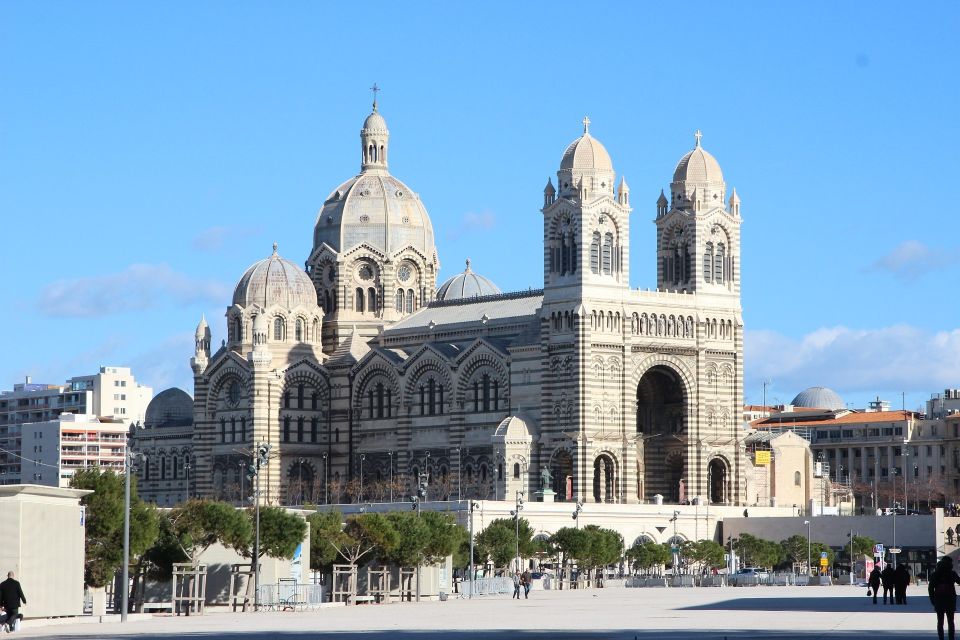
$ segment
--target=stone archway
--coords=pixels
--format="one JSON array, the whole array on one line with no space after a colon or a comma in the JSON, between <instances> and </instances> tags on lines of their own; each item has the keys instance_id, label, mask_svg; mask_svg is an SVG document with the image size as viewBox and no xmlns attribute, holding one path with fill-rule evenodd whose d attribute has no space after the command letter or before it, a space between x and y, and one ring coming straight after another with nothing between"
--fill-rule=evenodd
<instances>
[{"instance_id":1,"label":"stone archway","mask_svg":"<svg viewBox=\"0 0 960 640\"><path fill-rule=\"evenodd\" d=\"M307 502L312 502L316 498L312 496L314 484L315 472L313 466L308 461L301 458L293 461L288 470L286 482L286 503L290 505L301 505Z\"/></svg>"},{"instance_id":2,"label":"stone archway","mask_svg":"<svg viewBox=\"0 0 960 640\"><path fill-rule=\"evenodd\" d=\"M713 504L725 504L729 503L729 470L726 461L721 458L712 458L708 465L708 489L710 502Z\"/></svg>"},{"instance_id":3,"label":"stone archway","mask_svg":"<svg viewBox=\"0 0 960 640\"><path fill-rule=\"evenodd\" d=\"M554 453L550 463L550 469L552 476L552 488L555 493L555 500L562 502L572 500L576 497L573 458L569 451L565 449L560 449Z\"/></svg>"},{"instance_id":4,"label":"stone archway","mask_svg":"<svg viewBox=\"0 0 960 640\"><path fill-rule=\"evenodd\" d=\"M616 477L616 467L615 462L611 455L607 453L601 453L594 459L593 490L593 496L596 503L613 503L617 502Z\"/></svg>"},{"instance_id":5,"label":"stone archway","mask_svg":"<svg viewBox=\"0 0 960 640\"><path fill-rule=\"evenodd\" d=\"M642 482L643 498L648 501L658 494L671 501L679 501L680 495L679 482L683 477L686 455L684 445L687 429L687 389L681 376L671 365L657 364L646 370L639 380L637 388L637 432L642 443L643 469L644 477Z\"/></svg>"}]
</instances>

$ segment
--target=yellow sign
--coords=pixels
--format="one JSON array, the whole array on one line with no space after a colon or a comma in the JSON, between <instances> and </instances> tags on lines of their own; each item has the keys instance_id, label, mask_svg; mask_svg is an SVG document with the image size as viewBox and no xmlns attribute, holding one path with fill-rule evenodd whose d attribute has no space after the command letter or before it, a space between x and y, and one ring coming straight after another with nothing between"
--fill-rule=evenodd
<instances>
[{"instance_id":1,"label":"yellow sign","mask_svg":"<svg viewBox=\"0 0 960 640\"><path fill-rule=\"evenodd\" d=\"M769 465L771 461L771 452L766 450L759 450L755 452L755 465Z\"/></svg>"},{"instance_id":2,"label":"yellow sign","mask_svg":"<svg viewBox=\"0 0 960 640\"><path fill-rule=\"evenodd\" d=\"M828 559L826 558L820 558L820 562L821 566L825 566L824 567L828 565Z\"/></svg>"}]
</instances>

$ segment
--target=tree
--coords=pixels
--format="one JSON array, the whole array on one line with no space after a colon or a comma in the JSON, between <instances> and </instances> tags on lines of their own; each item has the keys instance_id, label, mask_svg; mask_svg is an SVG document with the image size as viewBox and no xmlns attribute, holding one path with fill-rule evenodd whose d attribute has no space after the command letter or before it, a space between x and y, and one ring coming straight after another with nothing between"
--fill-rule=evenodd
<instances>
[{"instance_id":1,"label":"tree","mask_svg":"<svg viewBox=\"0 0 960 640\"><path fill-rule=\"evenodd\" d=\"M342 531L343 521L342 515L338 510L320 513L311 513L306 520L310 524L311 534L310 568L315 571L331 571L339 555L338 548L333 542L338 539Z\"/></svg>"},{"instance_id":2,"label":"tree","mask_svg":"<svg viewBox=\"0 0 960 640\"><path fill-rule=\"evenodd\" d=\"M190 561L175 533L168 513L163 513L159 519L159 534L153 545L144 554L142 558L146 575L156 581L165 582L170 580L172 576L172 567L174 563Z\"/></svg>"},{"instance_id":3,"label":"tree","mask_svg":"<svg viewBox=\"0 0 960 640\"><path fill-rule=\"evenodd\" d=\"M816 564L821 556L822 552L827 554L828 567L832 565L836 555L833 549L826 544L821 542L811 542L811 551L812 563Z\"/></svg>"},{"instance_id":4,"label":"tree","mask_svg":"<svg viewBox=\"0 0 960 640\"><path fill-rule=\"evenodd\" d=\"M874 548L877 543L874 539L867 536L863 536L855 535L853 538L853 549L855 557L864 556L873 557L873 552Z\"/></svg>"},{"instance_id":5,"label":"tree","mask_svg":"<svg viewBox=\"0 0 960 640\"><path fill-rule=\"evenodd\" d=\"M249 518L241 511L227 503L201 499L193 499L173 509L169 516L173 532L176 536L182 549L192 563L197 564L200 555L212 545L218 542L248 556L252 532L252 528Z\"/></svg>"},{"instance_id":6,"label":"tree","mask_svg":"<svg viewBox=\"0 0 960 640\"><path fill-rule=\"evenodd\" d=\"M86 510L86 538L85 583L97 588L103 587L114 579L116 572L123 564L124 494L124 478L120 475L94 467L76 471L71 480L71 488L94 491L80 499ZM159 534L158 515L154 506L145 503L137 497L135 478L130 486L130 553L132 558L142 555L154 542Z\"/></svg>"},{"instance_id":7,"label":"tree","mask_svg":"<svg viewBox=\"0 0 960 640\"><path fill-rule=\"evenodd\" d=\"M671 561L672 554L668 546L657 544L646 539L645 541L634 544L631 548L626 551L627 558L631 560L633 568L643 570L647 572L654 566L664 566Z\"/></svg>"},{"instance_id":8,"label":"tree","mask_svg":"<svg viewBox=\"0 0 960 640\"><path fill-rule=\"evenodd\" d=\"M432 565L441 562L447 557L453 554L462 540L470 536L465 528L457 524L453 515L449 513L431 512L423 512L420 519L426 523L428 532L424 545L424 557L426 564Z\"/></svg>"},{"instance_id":9,"label":"tree","mask_svg":"<svg viewBox=\"0 0 960 640\"><path fill-rule=\"evenodd\" d=\"M791 562L795 564L805 564L807 560L808 545L807 544L808 541L806 537L801 535L794 535L789 538L781 541L781 546L784 552L784 557Z\"/></svg>"},{"instance_id":10,"label":"tree","mask_svg":"<svg viewBox=\"0 0 960 640\"><path fill-rule=\"evenodd\" d=\"M260 507L260 544L259 557L285 558L289 559L294 556L297 546L301 544L306 534L307 524L303 518L282 508L281 507ZM255 527L255 509L247 509L251 528ZM252 556L252 551L246 554L246 557Z\"/></svg>"},{"instance_id":11,"label":"tree","mask_svg":"<svg viewBox=\"0 0 960 640\"><path fill-rule=\"evenodd\" d=\"M601 528L595 525L588 525L583 530L586 535L587 544L583 556L578 559L584 568L588 570L594 570L606 567L619 561L622 555L624 547L622 536L614 530Z\"/></svg>"},{"instance_id":12,"label":"tree","mask_svg":"<svg viewBox=\"0 0 960 640\"><path fill-rule=\"evenodd\" d=\"M372 513L349 516L340 534L330 541L336 548L340 556L349 564L357 565L360 559L372 552L382 556L389 555L399 542L399 534L388 518L380 514Z\"/></svg>"},{"instance_id":13,"label":"tree","mask_svg":"<svg viewBox=\"0 0 960 640\"><path fill-rule=\"evenodd\" d=\"M781 562L785 556L785 552L781 544L761 539L744 532L734 543L734 548L740 556L744 566L755 566L772 568Z\"/></svg>"},{"instance_id":14,"label":"tree","mask_svg":"<svg viewBox=\"0 0 960 640\"><path fill-rule=\"evenodd\" d=\"M416 566L424 563L426 541L430 534L429 526L426 520L418 517L416 513L409 511L389 512L386 517L398 534L397 544L381 559L386 560L402 567Z\"/></svg>"},{"instance_id":15,"label":"tree","mask_svg":"<svg viewBox=\"0 0 960 640\"><path fill-rule=\"evenodd\" d=\"M521 557L528 557L532 555L535 549L532 541L533 531L528 522L525 518L520 518L517 524L513 518L502 518L492 521L477 537L476 543L481 557L489 557L496 567L508 570L510 562L516 557L518 544L517 527L519 528L519 550Z\"/></svg>"},{"instance_id":16,"label":"tree","mask_svg":"<svg viewBox=\"0 0 960 640\"><path fill-rule=\"evenodd\" d=\"M693 563L701 565L703 567L717 567L723 564L725 551L722 545L712 540L702 540L698 541L690 541L682 546L681 554Z\"/></svg>"}]
</instances>

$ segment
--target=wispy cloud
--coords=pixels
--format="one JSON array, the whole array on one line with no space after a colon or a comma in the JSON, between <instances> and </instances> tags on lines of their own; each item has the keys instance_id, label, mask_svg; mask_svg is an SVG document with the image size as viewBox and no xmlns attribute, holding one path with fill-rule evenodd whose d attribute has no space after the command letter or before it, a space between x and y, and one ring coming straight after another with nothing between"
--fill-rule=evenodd
<instances>
[{"instance_id":1,"label":"wispy cloud","mask_svg":"<svg viewBox=\"0 0 960 640\"><path fill-rule=\"evenodd\" d=\"M496 216L493 212L487 211L480 212L466 212L461 219L460 224L448 231L447 235L448 239L454 240L471 233L491 231L496 225L497 221Z\"/></svg>"},{"instance_id":2,"label":"wispy cloud","mask_svg":"<svg viewBox=\"0 0 960 640\"><path fill-rule=\"evenodd\" d=\"M264 229L257 227L213 226L200 232L193 238L191 245L195 250L212 253L216 253L223 249L225 245L232 241L261 234Z\"/></svg>"},{"instance_id":3,"label":"wispy cloud","mask_svg":"<svg viewBox=\"0 0 960 640\"><path fill-rule=\"evenodd\" d=\"M924 394L955 385L960 379L960 330L931 332L907 325L895 325L876 329L852 329L842 326L821 328L797 339L784 336L774 331L747 331L745 335L745 356L748 388L759 388L761 380L774 380L778 388L798 392L810 386L827 386L841 393L899 391ZM790 398L779 398L787 403Z\"/></svg>"},{"instance_id":4,"label":"wispy cloud","mask_svg":"<svg viewBox=\"0 0 960 640\"><path fill-rule=\"evenodd\" d=\"M152 387L155 395L166 388L177 386L193 396L193 375L188 361L194 352L194 339L192 331L185 331L170 336L145 351L131 357L128 364L139 381Z\"/></svg>"},{"instance_id":5,"label":"wispy cloud","mask_svg":"<svg viewBox=\"0 0 960 640\"><path fill-rule=\"evenodd\" d=\"M932 248L917 240L906 240L895 247L888 253L880 258L871 265L871 270L886 272L904 280L914 280L926 274L954 264L960 261L960 248L944 249Z\"/></svg>"},{"instance_id":6,"label":"wispy cloud","mask_svg":"<svg viewBox=\"0 0 960 640\"><path fill-rule=\"evenodd\" d=\"M225 302L229 296L229 286L218 281L197 279L175 271L167 264L133 264L120 272L84 278L64 279L48 284L42 289L36 304L40 312L53 317L97 317L120 313L145 310L163 305L183 306L203 302Z\"/></svg>"}]
</instances>

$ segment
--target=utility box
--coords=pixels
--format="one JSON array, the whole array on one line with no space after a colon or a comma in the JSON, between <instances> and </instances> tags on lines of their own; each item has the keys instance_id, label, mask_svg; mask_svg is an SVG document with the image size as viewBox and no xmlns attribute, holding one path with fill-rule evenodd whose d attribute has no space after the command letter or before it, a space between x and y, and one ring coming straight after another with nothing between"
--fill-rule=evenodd
<instances>
[{"instance_id":1,"label":"utility box","mask_svg":"<svg viewBox=\"0 0 960 640\"><path fill-rule=\"evenodd\" d=\"M25 618L82 615L84 602L85 514L79 500L92 491L60 488L40 485L0 485L0 536L0 579L6 579L8 571L14 571L28 602L20 609Z\"/></svg>"}]
</instances>

